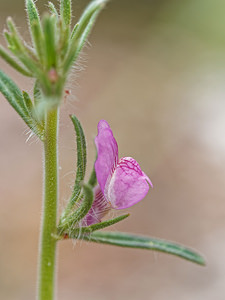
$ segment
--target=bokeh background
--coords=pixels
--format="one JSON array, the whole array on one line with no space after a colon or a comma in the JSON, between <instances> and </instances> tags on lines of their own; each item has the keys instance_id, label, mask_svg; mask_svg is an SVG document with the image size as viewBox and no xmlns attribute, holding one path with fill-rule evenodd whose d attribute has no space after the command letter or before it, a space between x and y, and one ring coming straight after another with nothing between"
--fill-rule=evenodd
<instances>
[{"instance_id":1,"label":"bokeh background","mask_svg":"<svg viewBox=\"0 0 225 300\"><path fill-rule=\"evenodd\" d=\"M118 141L120 156L133 156L153 181L154 188L142 202L130 209L132 217L111 229L140 233L176 241L199 250L207 258L207 267L201 267L171 256L148 251L124 249L81 242L74 245L69 240L60 244L58 256L58 300L103 300L140 299L163 300L168 299L223 300L225 296L225 152L225 2L220 0L139 0L111 0L99 18L77 67L68 84L72 94L63 102L60 125L60 210L65 206L73 183L76 160L75 135L68 114L75 113L82 122L86 132L88 143L88 170L91 170L95 156L93 143L97 122L105 118L110 124ZM35 299L39 229L41 212L42 184L42 144L34 139L27 141L27 128L0 94L0 300L26 300ZM0 29L4 29L6 16L11 15L15 19L21 32L29 40L23 0L0 0ZM13 77L20 87L32 92L32 81L19 75L0 59L0 68ZM73 1L73 15L76 20L88 1ZM45 9L45 0L36 1L41 11ZM4 44L2 34L0 40Z\"/></svg>"}]
</instances>

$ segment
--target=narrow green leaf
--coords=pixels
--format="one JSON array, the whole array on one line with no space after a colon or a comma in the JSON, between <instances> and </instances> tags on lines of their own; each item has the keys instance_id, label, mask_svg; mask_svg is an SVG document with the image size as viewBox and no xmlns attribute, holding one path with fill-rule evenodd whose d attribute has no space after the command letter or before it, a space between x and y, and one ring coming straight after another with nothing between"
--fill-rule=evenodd
<instances>
[{"instance_id":1,"label":"narrow green leaf","mask_svg":"<svg viewBox=\"0 0 225 300\"><path fill-rule=\"evenodd\" d=\"M59 20L59 36L58 51L60 54L60 59L63 60L64 60L65 57L68 50L70 37L70 33L71 29L70 30L71 16L71 1L65 0L61 0L60 5L61 18Z\"/></svg>"},{"instance_id":2,"label":"narrow green leaf","mask_svg":"<svg viewBox=\"0 0 225 300\"><path fill-rule=\"evenodd\" d=\"M20 37L19 33L16 28L11 18L8 18L8 26L10 29L10 33L6 30L3 31L6 40L8 44L8 48L18 57L18 53L19 54L23 53L21 54L32 57L30 58L36 60L37 60L36 54L34 49L32 47L28 46L26 42Z\"/></svg>"},{"instance_id":3,"label":"narrow green leaf","mask_svg":"<svg viewBox=\"0 0 225 300\"><path fill-rule=\"evenodd\" d=\"M96 12L100 12L104 7L107 1L108 0L95 0L91 2L84 11L78 22L78 27L76 31L76 39L80 38L84 32L93 16Z\"/></svg>"},{"instance_id":4,"label":"narrow green leaf","mask_svg":"<svg viewBox=\"0 0 225 300\"><path fill-rule=\"evenodd\" d=\"M47 65L47 69L49 70L56 67L57 56L56 51L55 33L56 17L54 16L45 16L45 18L43 20L43 24L45 40L45 53Z\"/></svg>"},{"instance_id":5,"label":"narrow green leaf","mask_svg":"<svg viewBox=\"0 0 225 300\"><path fill-rule=\"evenodd\" d=\"M98 11L96 12L95 12L87 25L79 40L79 43L77 47L76 53L76 57L78 56L82 49L88 37L89 33L92 28L99 13Z\"/></svg>"},{"instance_id":6,"label":"narrow green leaf","mask_svg":"<svg viewBox=\"0 0 225 300\"><path fill-rule=\"evenodd\" d=\"M41 25L40 19L37 8L33 0L26 0L26 5L28 18L30 27L30 31L34 47L35 48L39 58L42 64L44 62L44 58L43 37L43 31Z\"/></svg>"},{"instance_id":7,"label":"narrow green leaf","mask_svg":"<svg viewBox=\"0 0 225 300\"><path fill-rule=\"evenodd\" d=\"M7 21L8 27L11 33L10 35L6 30L4 33L7 40L9 44L9 48L15 55L24 65L33 75L34 72L34 76L41 77L43 77L41 71L39 67L33 60L29 55L29 51L27 49L24 45L24 43L20 37L20 36L11 18L8 18Z\"/></svg>"},{"instance_id":8,"label":"narrow green leaf","mask_svg":"<svg viewBox=\"0 0 225 300\"><path fill-rule=\"evenodd\" d=\"M16 62L15 58L11 57L7 52L1 45L0 47L0 56L11 66L19 72L24 75L29 77L33 77L33 76L29 71L24 68L19 64Z\"/></svg>"},{"instance_id":9,"label":"narrow green leaf","mask_svg":"<svg viewBox=\"0 0 225 300\"><path fill-rule=\"evenodd\" d=\"M57 18L57 20L59 16L58 15L58 14L57 10L55 6L52 2L48 2L48 5L51 13L55 15Z\"/></svg>"},{"instance_id":10,"label":"narrow green leaf","mask_svg":"<svg viewBox=\"0 0 225 300\"><path fill-rule=\"evenodd\" d=\"M59 47L59 48L58 52L60 53L60 60L61 62L64 61L65 56L66 57L69 45L70 35L70 31L68 27L65 28L61 26L60 29Z\"/></svg>"},{"instance_id":11,"label":"narrow green leaf","mask_svg":"<svg viewBox=\"0 0 225 300\"><path fill-rule=\"evenodd\" d=\"M17 112L27 124L29 117L29 116L26 110L26 109L21 91L19 89L13 81L4 73L0 70L0 90L2 94L3 94L10 104Z\"/></svg>"},{"instance_id":12,"label":"narrow green leaf","mask_svg":"<svg viewBox=\"0 0 225 300\"><path fill-rule=\"evenodd\" d=\"M9 40L9 36L8 34L7 40L11 43L10 46L14 49L11 49L15 52L18 52L25 51L25 49L23 45L23 42L21 38L11 17L8 17L7 22L8 28L11 34ZM5 34L7 33L6 31Z\"/></svg>"},{"instance_id":13,"label":"narrow green leaf","mask_svg":"<svg viewBox=\"0 0 225 300\"><path fill-rule=\"evenodd\" d=\"M32 27L32 25L34 22L39 23L40 27L40 31L41 29L41 27L39 14L36 6L33 0L26 0L26 5L27 13L29 21L30 26Z\"/></svg>"},{"instance_id":14,"label":"narrow green leaf","mask_svg":"<svg viewBox=\"0 0 225 300\"><path fill-rule=\"evenodd\" d=\"M76 134L77 154L77 167L75 183L73 193L71 199L71 205L73 205L77 200L80 194L81 190L81 186L80 184L84 179L86 171L86 159L87 161L86 154L86 142L84 133L81 125L79 121L76 117L75 115L71 115L70 117L73 123Z\"/></svg>"},{"instance_id":15,"label":"narrow green leaf","mask_svg":"<svg viewBox=\"0 0 225 300\"><path fill-rule=\"evenodd\" d=\"M12 79L7 76L4 72L0 70L0 77L1 83L4 87L4 89L8 95L8 97L13 99L12 103L10 103L14 108L18 107L19 110L22 115L23 112L23 114L28 116L27 111L26 113L26 108L23 97L22 93L18 87L13 81Z\"/></svg>"},{"instance_id":16,"label":"narrow green leaf","mask_svg":"<svg viewBox=\"0 0 225 300\"><path fill-rule=\"evenodd\" d=\"M102 231L104 232L95 232L86 237L85 236L81 237L85 240L94 242L107 244L131 248L137 248L158 251L174 255L201 265L205 265L205 261L203 257L195 251L186 247L173 242L168 241L159 239L141 236L131 234L127 233L117 232L108 232Z\"/></svg>"},{"instance_id":17,"label":"narrow green leaf","mask_svg":"<svg viewBox=\"0 0 225 300\"><path fill-rule=\"evenodd\" d=\"M87 38L88 34L93 26L94 23L99 13L103 8L107 0L95 0L90 3L83 13L78 23L77 28L72 32L73 36L70 43L70 47L68 51L67 55L63 64L64 69L64 73L67 73L74 62L78 56Z\"/></svg>"},{"instance_id":18,"label":"narrow green leaf","mask_svg":"<svg viewBox=\"0 0 225 300\"><path fill-rule=\"evenodd\" d=\"M75 239L79 236L85 235L85 237L89 237L86 235L89 234L95 231L108 227L117 223L125 219L129 216L129 214L125 214L112 219L95 224L85 227L78 228L76 229L70 230L69 234L69 238Z\"/></svg>"},{"instance_id":19,"label":"narrow green leaf","mask_svg":"<svg viewBox=\"0 0 225 300\"><path fill-rule=\"evenodd\" d=\"M7 19L7 23L10 33L9 33L6 31L4 31L4 33L12 51L18 53L22 53L23 55L28 57L31 56L31 58L36 59L36 56L33 49L31 47L27 46L26 42L22 39L11 17L8 17Z\"/></svg>"},{"instance_id":20,"label":"narrow green leaf","mask_svg":"<svg viewBox=\"0 0 225 300\"><path fill-rule=\"evenodd\" d=\"M8 46L9 48L13 46L13 43L11 35L6 29L4 29L3 33L8 44Z\"/></svg>"},{"instance_id":21,"label":"narrow green leaf","mask_svg":"<svg viewBox=\"0 0 225 300\"><path fill-rule=\"evenodd\" d=\"M76 211L67 217L66 218L64 213L63 216L60 221L60 223L58 227L58 231L61 235L62 232L66 232L69 228L69 230L78 222L82 219L84 218L91 208L91 207L93 203L94 197L92 188L89 185L85 184L83 186L84 197L81 202L79 207L78 207Z\"/></svg>"},{"instance_id":22,"label":"narrow green leaf","mask_svg":"<svg viewBox=\"0 0 225 300\"><path fill-rule=\"evenodd\" d=\"M44 50L45 52L44 43L44 37L42 29L40 30L39 24L38 23L34 21L32 25L32 28L31 35L34 47L37 57L38 57L41 64L44 65L45 63Z\"/></svg>"},{"instance_id":23,"label":"narrow green leaf","mask_svg":"<svg viewBox=\"0 0 225 300\"><path fill-rule=\"evenodd\" d=\"M18 99L16 98L15 97L6 84L5 78L2 78L2 73L0 70L0 91L5 97L8 101L11 106L12 106L25 122L27 122L28 117L23 109L18 102Z\"/></svg>"},{"instance_id":24,"label":"narrow green leaf","mask_svg":"<svg viewBox=\"0 0 225 300\"><path fill-rule=\"evenodd\" d=\"M71 22L71 0L61 0L60 3L60 12L62 19L63 23L67 26L69 26Z\"/></svg>"},{"instance_id":25,"label":"narrow green leaf","mask_svg":"<svg viewBox=\"0 0 225 300\"><path fill-rule=\"evenodd\" d=\"M43 128L34 120L30 114L25 101L22 93L17 86L5 73L0 70L0 91L5 97L8 101L11 106L12 106L25 122L32 131L42 140L43 138Z\"/></svg>"},{"instance_id":26,"label":"narrow green leaf","mask_svg":"<svg viewBox=\"0 0 225 300\"><path fill-rule=\"evenodd\" d=\"M73 37L77 29L78 29L79 23L75 24L75 25L72 31L71 35L71 39L73 39Z\"/></svg>"}]
</instances>

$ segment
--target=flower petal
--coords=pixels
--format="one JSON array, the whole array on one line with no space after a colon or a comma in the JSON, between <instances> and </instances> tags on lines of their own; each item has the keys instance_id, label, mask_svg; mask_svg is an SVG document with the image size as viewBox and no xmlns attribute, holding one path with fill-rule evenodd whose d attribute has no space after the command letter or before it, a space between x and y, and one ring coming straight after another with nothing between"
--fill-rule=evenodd
<instances>
[{"instance_id":1,"label":"flower petal","mask_svg":"<svg viewBox=\"0 0 225 300\"><path fill-rule=\"evenodd\" d=\"M109 176L111 176L117 164L118 160L118 146L111 129L109 125L105 120L101 120L98 124L98 134L96 138L95 137L95 142L97 149L98 156L96 161L95 164L95 168L97 179L103 193L104 193L105 185L107 180Z\"/></svg>"},{"instance_id":2,"label":"flower petal","mask_svg":"<svg viewBox=\"0 0 225 300\"><path fill-rule=\"evenodd\" d=\"M109 179L105 188L105 195L106 199L110 202L113 208L118 209L122 209L127 208L135 204L143 199L147 195L149 188L149 183L152 187L152 184L150 180L147 176L141 169L137 161L130 157L125 157L120 159L116 168L110 180Z\"/></svg>"},{"instance_id":3,"label":"flower petal","mask_svg":"<svg viewBox=\"0 0 225 300\"><path fill-rule=\"evenodd\" d=\"M97 185L94 190L94 201L91 208L88 213L83 219L82 222L82 226L88 226L97 223L101 222L101 220L108 212L111 208L109 204L106 200L103 194L99 185Z\"/></svg>"}]
</instances>

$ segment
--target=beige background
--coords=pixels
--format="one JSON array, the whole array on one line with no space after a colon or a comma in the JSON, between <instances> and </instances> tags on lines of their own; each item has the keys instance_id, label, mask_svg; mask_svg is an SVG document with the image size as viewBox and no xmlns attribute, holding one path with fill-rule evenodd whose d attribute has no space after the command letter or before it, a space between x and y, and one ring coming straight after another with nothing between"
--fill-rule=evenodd
<instances>
[{"instance_id":1,"label":"beige background","mask_svg":"<svg viewBox=\"0 0 225 300\"><path fill-rule=\"evenodd\" d=\"M111 229L145 234L176 241L198 249L207 258L207 267L201 267L174 257L158 253L82 243L73 244L69 241L60 244L58 258L58 299L101 300L143 299L160 300L176 299L183 300L223 300L225 296L225 166L225 104L224 100L225 88L225 3L221 1L188 0L184 1L112 0L100 16L77 69L67 85L73 94L62 103L60 138L60 208L64 206L69 197L75 170L75 135L67 114L75 113L82 122L88 142L88 171L92 168L94 157L93 139L96 133L97 121L105 118L110 124L118 141L120 156L133 156L153 181L154 188L142 202L130 209L132 217ZM38 245L42 191L42 154L41 143L32 138L26 144L26 127L6 101L0 95L0 288L0 300L26 300L35 299ZM23 1L0 0L0 27L3 31L6 15L13 15L21 32L29 40L28 30L25 26L25 14L23 10ZM0 67L24 89L31 92L32 81L17 74L1 60ZM74 4L74 15L77 19L87 1L76 0ZM42 10L44 1L38 1Z\"/></svg>"}]
</instances>

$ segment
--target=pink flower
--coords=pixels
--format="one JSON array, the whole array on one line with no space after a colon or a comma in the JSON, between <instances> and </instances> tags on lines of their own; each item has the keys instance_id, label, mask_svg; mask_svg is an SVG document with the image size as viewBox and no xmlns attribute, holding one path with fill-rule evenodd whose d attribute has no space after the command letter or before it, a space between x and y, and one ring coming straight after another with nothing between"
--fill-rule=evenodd
<instances>
[{"instance_id":1,"label":"pink flower","mask_svg":"<svg viewBox=\"0 0 225 300\"><path fill-rule=\"evenodd\" d=\"M93 224L101 221L101 218L111 209L124 209L132 206L143 199L147 195L149 188L149 184L152 188L152 183L146 174L141 169L137 161L130 157L124 157L120 159L118 157L118 146L111 129L109 125L105 120L101 120L98 124L98 134L95 140L95 145L96 143L98 157L95 163L95 168L98 184L94 191L94 201L91 209L84 219L87 225Z\"/></svg>"}]
</instances>

